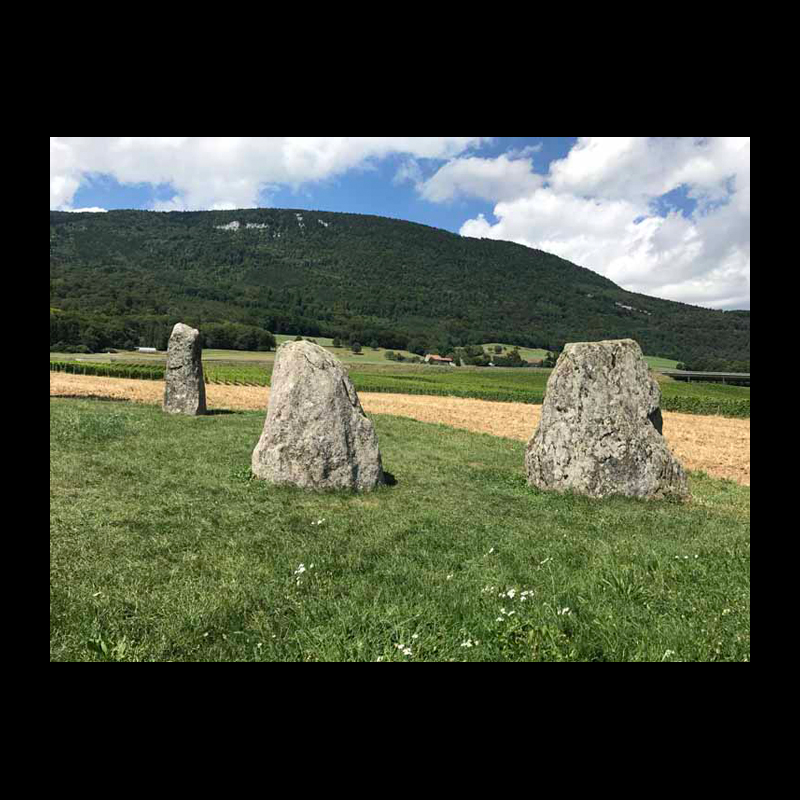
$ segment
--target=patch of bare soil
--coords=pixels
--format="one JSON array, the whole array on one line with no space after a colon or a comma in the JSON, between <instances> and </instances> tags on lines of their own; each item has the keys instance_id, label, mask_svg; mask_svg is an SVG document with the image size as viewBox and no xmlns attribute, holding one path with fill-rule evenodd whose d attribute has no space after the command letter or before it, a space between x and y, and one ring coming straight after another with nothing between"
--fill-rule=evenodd
<instances>
[{"instance_id":1,"label":"patch of bare soil","mask_svg":"<svg viewBox=\"0 0 800 800\"><path fill-rule=\"evenodd\" d=\"M494 402L462 398L376 393L360 393L359 397L366 412L373 414L392 414L498 436L526 441L530 438L539 422L542 407L528 404ZM711 476L730 479L744 485L750 485L750 420L663 412L663 432L671 449L687 469L704 471ZM89 397L157 404L163 402L164 382L86 376L50 372L50 396ZM206 389L208 410L266 410L270 389L262 387L242 387L207 384Z\"/></svg>"}]
</instances>

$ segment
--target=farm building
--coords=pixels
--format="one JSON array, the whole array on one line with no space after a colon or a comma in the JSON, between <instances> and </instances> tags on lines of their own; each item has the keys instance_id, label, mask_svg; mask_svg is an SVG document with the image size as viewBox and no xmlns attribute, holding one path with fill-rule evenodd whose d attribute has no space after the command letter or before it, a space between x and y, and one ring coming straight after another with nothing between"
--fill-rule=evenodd
<instances>
[{"instance_id":1,"label":"farm building","mask_svg":"<svg viewBox=\"0 0 800 800\"><path fill-rule=\"evenodd\" d=\"M158 352L156 348L154 347L138 347L135 349L139 352L148 353L154 353Z\"/></svg>"},{"instance_id":2,"label":"farm building","mask_svg":"<svg viewBox=\"0 0 800 800\"><path fill-rule=\"evenodd\" d=\"M435 365L445 365L454 366L453 358L444 357L434 354L427 354L424 359L425 363Z\"/></svg>"}]
</instances>

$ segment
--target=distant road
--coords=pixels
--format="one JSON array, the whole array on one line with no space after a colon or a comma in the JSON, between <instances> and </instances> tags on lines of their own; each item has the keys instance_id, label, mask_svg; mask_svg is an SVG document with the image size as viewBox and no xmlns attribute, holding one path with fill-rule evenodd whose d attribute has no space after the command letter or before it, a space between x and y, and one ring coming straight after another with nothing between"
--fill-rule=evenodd
<instances>
[{"instance_id":1,"label":"distant road","mask_svg":"<svg viewBox=\"0 0 800 800\"><path fill-rule=\"evenodd\" d=\"M678 380L711 382L715 382L750 385L750 373L705 372L680 370L659 368L655 371Z\"/></svg>"}]
</instances>

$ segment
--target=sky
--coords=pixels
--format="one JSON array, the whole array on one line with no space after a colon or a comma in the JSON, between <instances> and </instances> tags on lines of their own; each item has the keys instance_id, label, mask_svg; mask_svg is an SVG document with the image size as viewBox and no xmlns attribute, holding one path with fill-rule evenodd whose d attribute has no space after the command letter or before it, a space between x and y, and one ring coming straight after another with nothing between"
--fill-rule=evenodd
<instances>
[{"instance_id":1,"label":"sky","mask_svg":"<svg viewBox=\"0 0 800 800\"><path fill-rule=\"evenodd\" d=\"M555 254L601 274L627 290L715 309L750 309L750 138L714 137L50 137L50 209L101 212L114 209L169 211L270 207L372 214L422 223L466 236L511 241Z\"/></svg>"}]
</instances>

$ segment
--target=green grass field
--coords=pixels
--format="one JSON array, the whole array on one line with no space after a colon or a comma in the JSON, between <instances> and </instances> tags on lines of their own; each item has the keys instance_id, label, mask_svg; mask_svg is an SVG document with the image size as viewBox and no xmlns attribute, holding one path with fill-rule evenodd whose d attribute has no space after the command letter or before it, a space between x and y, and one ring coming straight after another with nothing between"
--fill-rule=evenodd
<instances>
[{"instance_id":1,"label":"green grass field","mask_svg":"<svg viewBox=\"0 0 800 800\"><path fill-rule=\"evenodd\" d=\"M333 347L332 338L318 337L303 337L315 342L326 349L346 364L370 364L390 365L394 363L385 358L386 349L381 348L373 349L362 341L362 351L358 354L353 353L349 346ZM294 341L296 337L289 335L275 335L278 346L287 341ZM404 350L396 350L392 352L400 353L405 358L415 358L414 354ZM274 360L274 352L271 356Z\"/></svg>"},{"instance_id":2,"label":"green grass field","mask_svg":"<svg viewBox=\"0 0 800 800\"><path fill-rule=\"evenodd\" d=\"M375 417L384 466L397 482L369 494L307 493L250 480L250 456L264 423L263 413L233 413L194 418L165 415L156 407L113 402L50 399L50 659L56 661L744 661L750 660L750 489L692 473L692 501L685 504L617 499L600 501L540 492L527 487L523 464L524 444L394 417Z\"/></svg>"},{"instance_id":3,"label":"green grass field","mask_svg":"<svg viewBox=\"0 0 800 800\"><path fill-rule=\"evenodd\" d=\"M662 369L675 369L679 363L677 360L664 358L655 356L644 356L646 362L647 362L651 369L655 370Z\"/></svg>"},{"instance_id":4,"label":"green grass field","mask_svg":"<svg viewBox=\"0 0 800 800\"><path fill-rule=\"evenodd\" d=\"M657 356L644 356L644 357L651 369L663 369L661 368L673 369L677 366L678 361ZM527 361L537 361L543 359L547 356L548 351L543 349L536 349L520 347L518 349L521 357ZM499 345L504 348L504 353L514 349L514 345L493 342L482 346L490 353L494 353L494 348Z\"/></svg>"},{"instance_id":5,"label":"green grass field","mask_svg":"<svg viewBox=\"0 0 800 800\"><path fill-rule=\"evenodd\" d=\"M313 339L319 345L324 347L345 363L349 365L380 365L389 367L402 366L385 358L386 349L381 348L374 350L362 343L362 353L358 355L352 353L349 347L333 347L332 339L324 337L304 337ZM113 354L103 354L81 355L51 353L51 359L70 360L79 359L105 363L148 362L164 362L166 354L162 352L153 354L125 351ZM274 363L275 352L243 351L207 349L203 351L203 361L215 361L235 363ZM675 368L677 361L653 356L644 356L652 369L667 368ZM547 354L546 350L519 347L521 358L530 361L542 360ZM275 335L278 346L287 341L294 341L295 335ZM406 358L415 358L414 354L403 350L395 350ZM497 343L482 345L488 352L493 353ZM513 345L501 344L507 350L515 349Z\"/></svg>"},{"instance_id":6,"label":"green grass field","mask_svg":"<svg viewBox=\"0 0 800 800\"><path fill-rule=\"evenodd\" d=\"M485 350L491 354L495 354L495 347L500 346L504 348L502 355L516 348L519 352L522 359L528 361L539 361L547 356L548 351L543 349L535 349L515 346L510 344L494 342L482 345Z\"/></svg>"},{"instance_id":7,"label":"green grass field","mask_svg":"<svg viewBox=\"0 0 800 800\"><path fill-rule=\"evenodd\" d=\"M141 353L137 351L121 351L113 354L102 353L86 355L51 353L51 360L80 360L101 363L165 363L166 353L162 351L155 353ZM305 337L309 339L313 339L347 365L386 365L391 367L394 363L385 358L386 350L381 348L375 350L362 343L362 353L354 354L349 347L333 347L332 339L323 337ZM219 362L227 364L274 364L275 352L203 349L203 362ZM287 341L294 341L296 336L276 335L277 346ZM415 358L414 354L401 350L394 350L407 358Z\"/></svg>"}]
</instances>

